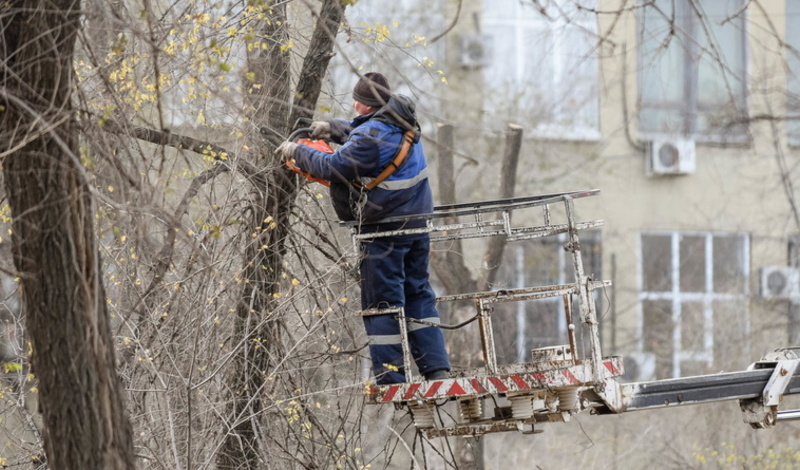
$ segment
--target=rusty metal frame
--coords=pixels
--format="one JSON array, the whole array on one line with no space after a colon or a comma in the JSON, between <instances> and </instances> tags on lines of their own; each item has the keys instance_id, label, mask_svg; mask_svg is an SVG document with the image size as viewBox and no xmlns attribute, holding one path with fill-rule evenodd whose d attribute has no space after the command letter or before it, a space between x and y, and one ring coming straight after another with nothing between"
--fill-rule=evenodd
<instances>
[{"instance_id":1,"label":"rusty metal frame","mask_svg":"<svg viewBox=\"0 0 800 470\"><path fill-rule=\"evenodd\" d=\"M583 230L603 226L603 220L575 223L574 220L567 224L552 224L549 205L598 194L600 190L589 190L558 193L532 197L442 206L437 207L429 214L393 217L374 222L379 224L425 220L425 227L359 233L361 226L358 222L348 221L340 224L350 229L356 252L359 242L382 237L427 233L431 234L431 241L440 241L505 236L511 241L540 238L574 230ZM541 206L544 212L543 217L543 225L533 226L513 227L511 223L511 211ZM437 224L441 220L453 220L461 217L470 217L474 219L470 222Z\"/></svg>"},{"instance_id":2,"label":"rusty metal frame","mask_svg":"<svg viewBox=\"0 0 800 470\"><path fill-rule=\"evenodd\" d=\"M543 237L568 232L568 242L564 248L571 252L575 277L575 283L451 295L437 298L437 302L474 300L477 311L476 318L479 322L479 334L487 374L497 374L497 362L492 321L492 304L499 302L518 302L559 296L563 297L566 318L568 327L567 338L575 360L577 360L576 342L572 311L572 296L577 295L583 316L582 321L590 327L591 358L595 364L600 364L602 360L599 342L599 330L591 294L592 290L610 285L609 281L593 281L584 275L578 230L602 226L602 221L577 223L574 216L574 198L595 195L600 191L592 190L556 194L539 197L511 199L495 203L445 206L443 212L450 217L462 215L474 216L475 222L434 226L433 221L441 218L442 213L435 213L426 220L427 227L360 234L356 233L358 228L354 223L348 223L353 231L354 244L370 239L389 236L428 233L440 231L446 234L438 239L460 239L501 235L512 241ZM406 318L402 308L393 307L362 312L363 315L394 314L400 322L401 344L407 381L412 381L412 359L407 334L408 328L406 322L416 320ZM511 211L531 207L543 207L543 225L515 228L511 227ZM567 219L565 224L553 225L550 205L554 203L563 203ZM498 212L501 218L485 221L483 216ZM503 227L496 230L484 231L488 227ZM600 375L596 372L595 379L600 380ZM385 219L391 221L397 218Z\"/></svg>"},{"instance_id":3,"label":"rusty metal frame","mask_svg":"<svg viewBox=\"0 0 800 470\"><path fill-rule=\"evenodd\" d=\"M437 325L405 317L403 307L366 310L363 315L393 314L399 319L406 383L370 387L368 403L390 403L407 406L412 413L425 412L415 423L428 438L454 436L480 436L489 433L511 431L535 434L534 424L546 422L567 421L571 414L591 409L596 415L738 399L745 422L756 428L770 428L778 421L800 419L800 410L778 411L783 395L800 394L800 358L794 348L781 348L744 371L635 383L620 384L614 379L624 373L622 357L602 357L598 321L593 296L593 290L609 286L611 282L591 280L583 270L578 230L599 226L602 222L577 223L574 218L574 198L596 194L592 191L524 198L519 204L510 199L508 208L492 202L471 209L465 205L447 206L448 215L474 215L475 222L467 224L451 224L435 227L430 217L425 228L387 232L354 237L354 243L379 236L444 231L443 240L503 235L510 241L534 238L561 233L568 233L565 249L571 252L575 278L575 283L450 295L437 298L437 302L473 300L477 311L475 317L458 325ZM494 303L522 301L562 296L567 325L568 345L536 350L536 359L529 364L498 365L492 328L492 307ZM412 373L412 357L407 335L407 322L413 321L450 329L460 327L479 319L479 333L486 366L477 370L453 372L451 378L431 381L419 380ZM434 408L455 400L460 403L473 403L477 407L459 422L437 427L431 413ZM510 210L537 205L543 208L543 226L512 228ZM578 357L573 310L576 296L581 314L580 322L588 331L589 350ZM565 205L567 224L551 225L550 203L561 202ZM495 416L491 418L481 416L479 401L491 396L495 402ZM509 408L496 405L497 397L504 397L513 402ZM500 213L500 220L484 220L484 215L491 212Z\"/></svg>"},{"instance_id":4,"label":"rusty metal frame","mask_svg":"<svg viewBox=\"0 0 800 470\"><path fill-rule=\"evenodd\" d=\"M505 235L508 241L526 240L564 233L568 234L565 249L571 253L575 277L572 283L450 295L437 298L437 302L473 300L477 312L474 318L457 326L435 325L444 328L456 328L477 320L485 366L477 371L455 371L452 378L434 381L416 380L412 373L413 360L407 335L407 322L418 322L405 317L402 307L364 311L363 315L392 314L399 319L406 383L372 387L368 401L372 403L392 403L419 406L438 406L442 399L475 400L488 396L534 397L543 394L574 393L576 398L569 400L574 404L580 390L591 390L595 385L604 390L607 384L612 385L603 396L613 398L611 408L617 409L619 390L612 379L623 373L621 357L602 358L599 339L599 327L594 306L593 291L610 285L610 281L594 281L584 274L578 231L603 225L603 221L575 222L574 199L597 194L593 191L561 193L544 197L508 200L507 204L465 205L447 206L444 211L426 217L425 227L361 234L357 233L358 226L352 225L354 246L373 238L424 233L439 234L431 236L431 240L464 239ZM567 325L567 341L570 354L563 360L537 364L517 364L498 366L493 333L492 316L494 303L525 301L562 296ZM440 429L424 429L429 437L483 434L514 430L523 432L535 422L565 420L573 410L541 410L524 418L509 417L473 419ZM511 211L534 206L542 206L542 226L512 227ZM590 348L586 357L578 357L573 297L576 297L581 314L580 322L588 329ZM566 223L553 224L550 205L556 203L564 204ZM435 221L446 216L451 220L456 217L471 216L472 222L436 225Z\"/></svg>"}]
</instances>

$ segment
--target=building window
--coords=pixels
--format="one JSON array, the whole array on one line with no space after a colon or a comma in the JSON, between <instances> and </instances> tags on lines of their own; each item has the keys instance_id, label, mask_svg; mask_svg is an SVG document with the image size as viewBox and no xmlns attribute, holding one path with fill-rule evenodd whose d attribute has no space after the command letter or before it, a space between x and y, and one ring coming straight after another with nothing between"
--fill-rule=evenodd
<instances>
[{"instance_id":1,"label":"building window","mask_svg":"<svg viewBox=\"0 0 800 470\"><path fill-rule=\"evenodd\" d=\"M670 233L645 233L641 234L640 280L641 331L639 335L641 351L655 355L657 377L675 377L700 374L736 363L742 358L749 334L747 303L749 264L749 237L743 234L674 232Z\"/></svg>"},{"instance_id":2,"label":"building window","mask_svg":"<svg viewBox=\"0 0 800 470\"><path fill-rule=\"evenodd\" d=\"M786 11L786 50L787 76L787 113L788 119L787 128L789 143L796 146L800 145L800 28L795 27L800 19L800 2L787 0L785 5Z\"/></svg>"},{"instance_id":3,"label":"building window","mask_svg":"<svg viewBox=\"0 0 800 470\"><path fill-rule=\"evenodd\" d=\"M513 120L535 124L534 133L544 137L584 139L599 139L597 36L596 18L590 11L595 1L556 0L542 5L538 2L522 2L518 0L485 0L483 21L481 27L488 51L484 69L484 105L489 123L497 116L502 116L502 122Z\"/></svg>"},{"instance_id":4,"label":"building window","mask_svg":"<svg viewBox=\"0 0 800 470\"><path fill-rule=\"evenodd\" d=\"M495 304L494 312L492 317L498 364L520 363L530 361L530 349L568 344L567 326L562 296L545 299ZM495 289L532 287L575 283L572 254L562 248L567 239L565 234L555 237L515 242L506 247ZM580 233L584 274L600 281L602 255L599 231ZM573 299L573 323L579 326L580 317L577 299ZM597 311L603 311L600 303L602 296L600 291L595 291L595 302Z\"/></svg>"},{"instance_id":5,"label":"building window","mask_svg":"<svg viewBox=\"0 0 800 470\"><path fill-rule=\"evenodd\" d=\"M722 142L742 142L747 140L745 19L742 6L744 0L655 0L644 5L639 13L639 129L642 134L689 136L701 141Z\"/></svg>"}]
</instances>

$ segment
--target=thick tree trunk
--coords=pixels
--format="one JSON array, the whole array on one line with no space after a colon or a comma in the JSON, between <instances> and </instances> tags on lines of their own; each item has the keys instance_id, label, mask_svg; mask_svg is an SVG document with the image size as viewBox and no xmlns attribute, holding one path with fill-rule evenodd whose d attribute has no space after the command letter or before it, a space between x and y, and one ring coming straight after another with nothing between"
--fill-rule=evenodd
<instances>
[{"instance_id":1,"label":"thick tree trunk","mask_svg":"<svg viewBox=\"0 0 800 470\"><path fill-rule=\"evenodd\" d=\"M283 345L281 339L283 318L275 313L273 295L279 284L280 264L272 260L278 254L271 254L283 244L283 240L271 240L274 231L269 224L278 217L268 210L266 200L276 189L275 173L281 173L279 169L271 172L267 188L255 188L250 205L249 232L258 235L245 248L247 263L244 268L245 281L241 299L237 307L235 338L238 344L229 381L232 398L231 427L217 456L217 467L221 470L262 468L269 457L261 445L264 441L263 423L264 397L271 394L265 390L266 378L283 355ZM288 118L290 97L289 54L279 46L288 42L286 6L276 2L271 8L271 21L264 23L262 33L271 43L267 50L250 59L250 67L263 87L263 94L249 97L254 101L258 120L273 128L284 129ZM255 165L277 168L280 162L271 160L269 152L263 152L263 160Z\"/></svg>"},{"instance_id":2,"label":"thick tree trunk","mask_svg":"<svg viewBox=\"0 0 800 470\"><path fill-rule=\"evenodd\" d=\"M236 357L231 382L233 397L232 412L233 424L218 455L217 463L218 469L262 469L269 453L259 445L265 441L261 428L264 408L263 401L269 394L265 389L267 376L284 355L282 337L285 333L284 320L276 308L275 294L279 291L283 263L291 230L290 219L299 187L295 175L282 167L278 156L268 153L266 166L272 168L270 183L265 193L256 193L251 207L253 230L259 236L247 248L249 262L245 268L246 282L237 314L236 334L241 346ZM260 101L259 114L255 119L287 134L297 117L312 117L332 52L334 42L344 10L341 0L325 0L321 6L316 27L298 79L294 107L290 108L291 99L289 54L277 47L287 41L285 3L277 2L272 8L272 21L266 24L263 32L275 45L268 53L251 62L251 66L264 85L264 94L256 97Z\"/></svg>"},{"instance_id":3,"label":"thick tree trunk","mask_svg":"<svg viewBox=\"0 0 800 470\"><path fill-rule=\"evenodd\" d=\"M13 251L22 289L27 334L32 346L32 368L38 380L45 439L44 445L50 468L60 469L133 469L134 461L131 429L123 404L121 385L115 372L115 361L93 227L94 213L89 184L79 160L78 132L71 107L73 50L79 22L80 3L73 0L13 2L0 19L3 34L0 55L6 67L0 73L3 110L0 114L0 151L6 154L3 167L6 189L14 220Z\"/></svg>"}]
</instances>

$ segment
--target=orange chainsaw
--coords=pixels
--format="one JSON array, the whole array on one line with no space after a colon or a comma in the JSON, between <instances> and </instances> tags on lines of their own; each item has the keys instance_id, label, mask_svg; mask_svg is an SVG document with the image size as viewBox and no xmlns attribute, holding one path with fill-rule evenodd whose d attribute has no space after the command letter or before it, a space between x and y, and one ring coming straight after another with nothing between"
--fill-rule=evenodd
<instances>
[{"instance_id":1,"label":"orange chainsaw","mask_svg":"<svg viewBox=\"0 0 800 470\"><path fill-rule=\"evenodd\" d=\"M330 154L334 153L333 149L324 139L310 139L311 128L306 127L298 128L290 134L288 138L284 138L279 132L265 126L260 128L261 133L271 144L278 146L285 140L293 142L313 148L322 152ZM315 177L297 166L294 158L286 160L285 164L290 170L310 181L319 183L325 186L331 186L328 181ZM295 127L303 121L299 119Z\"/></svg>"}]
</instances>

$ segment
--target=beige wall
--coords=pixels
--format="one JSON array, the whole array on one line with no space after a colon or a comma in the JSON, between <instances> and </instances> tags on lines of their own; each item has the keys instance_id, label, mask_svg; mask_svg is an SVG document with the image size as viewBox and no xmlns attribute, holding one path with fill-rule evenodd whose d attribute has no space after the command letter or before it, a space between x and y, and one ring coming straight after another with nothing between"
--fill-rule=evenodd
<instances>
[{"instance_id":1,"label":"beige wall","mask_svg":"<svg viewBox=\"0 0 800 470\"><path fill-rule=\"evenodd\" d=\"M775 347L786 346L785 301L764 301L758 297L760 267L786 264L787 235L799 230L792 217L776 156L782 154L791 166L800 154L800 149L787 147L784 126L779 122L763 121L751 125L752 143L742 146L697 145L696 172L686 176L658 177L646 176L644 142L638 139L635 115L637 96L636 23L634 13L628 10L618 18L613 15L600 15L599 32L608 40L602 48L600 114L601 140L581 143L525 139L518 176L517 196L555 191L600 188L601 196L578 202L579 215L584 219L603 219L604 278L609 276L613 256L616 262L616 305L619 345L634 344L639 319L638 294L639 234L645 230L742 232L750 235L750 308L752 343L750 350L742 349L741 367ZM457 105L447 108L446 116L459 127L459 151L475 159L477 164L465 166L459 178L460 200L465 201L497 197L497 177L503 144L501 135L482 130L479 110L482 69L466 69L452 66L449 73L449 101ZM751 115L781 113L784 105L784 78L782 51L772 32L783 34L782 0L762 1L763 11L750 7L748 17L750 93L749 106ZM482 2L463 2L462 20L448 38L448 61L457 60L459 34L474 31ZM620 1L601 1L601 9L610 10L620 5ZM623 103L627 101L629 122L626 127Z\"/></svg>"}]
</instances>

